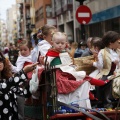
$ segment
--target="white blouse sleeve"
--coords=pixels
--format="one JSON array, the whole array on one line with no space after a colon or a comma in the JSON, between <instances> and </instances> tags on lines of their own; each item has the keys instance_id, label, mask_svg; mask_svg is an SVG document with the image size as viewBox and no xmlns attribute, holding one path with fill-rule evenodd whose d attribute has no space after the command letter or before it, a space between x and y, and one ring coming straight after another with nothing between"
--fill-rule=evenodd
<instances>
[{"instance_id":1,"label":"white blouse sleeve","mask_svg":"<svg viewBox=\"0 0 120 120\"><path fill-rule=\"evenodd\" d=\"M41 46L38 46L38 51L40 51L41 55L44 56L45 56L48 51L49 48L50 50L51 46L47 44L45 44Z\"/></svg>"},{"instance_id":2,"label":"white blouse sleeve","mask_svg":"<svg viewBox=\"0 0 120 120\"><path fill-rule=\"evenodd\" d=\"M16 71L19 72L23 67L25 61L22 56L19 56L17 60L16 65L17 66Z\"/></svg>"}]
</instances>

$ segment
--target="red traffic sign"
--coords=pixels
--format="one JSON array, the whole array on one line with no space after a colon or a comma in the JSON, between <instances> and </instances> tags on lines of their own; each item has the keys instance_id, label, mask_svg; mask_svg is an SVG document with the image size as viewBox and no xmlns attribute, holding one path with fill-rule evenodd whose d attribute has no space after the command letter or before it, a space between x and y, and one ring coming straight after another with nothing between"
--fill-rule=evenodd
<instances>
[{"instance_id":1,"label":"red traffic sign","mask_svg":"<svg viewBox=\"0 0 120 120\"><path fill-rule=\"evenodd\" d=\"M86 24L89 23L92 17L92 14L90 9L88 9L90 8L84 5L82 5L77 9L76 14L76 18L78 22L82 24Z\"/></svg>"}]
</instances>

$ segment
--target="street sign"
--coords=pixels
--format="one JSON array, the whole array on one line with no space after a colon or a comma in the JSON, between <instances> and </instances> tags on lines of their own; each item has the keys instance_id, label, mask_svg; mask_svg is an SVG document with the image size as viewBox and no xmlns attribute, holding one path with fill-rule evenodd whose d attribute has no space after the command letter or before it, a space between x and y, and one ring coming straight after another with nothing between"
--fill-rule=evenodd
<instances>
[{"instance_id":1,"label":"street sign","mask_svg":"<svg viewBox=\"0 0 120 120\"><path fill-rule=\"evenodd\" d=\"M83 5L82 5L77 9L76 13L76 17L77 21L81 24L85 24L89 23L92 17L92 15L91 11L87 6Z\"/></svg>"}]
</instances>

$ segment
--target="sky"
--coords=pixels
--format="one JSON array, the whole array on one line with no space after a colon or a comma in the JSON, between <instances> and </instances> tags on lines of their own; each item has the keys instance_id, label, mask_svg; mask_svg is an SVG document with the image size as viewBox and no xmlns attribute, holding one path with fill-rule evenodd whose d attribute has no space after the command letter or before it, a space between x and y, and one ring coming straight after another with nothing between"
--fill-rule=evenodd
<instances>
[{"instance_id":1,"label":"sky","mask_svg":"<svg viewBox=\"0 0 120 120\"><path fill-rule=\"evenodd\" d=\"M0 13L1 17L0 15L1 19L7 20L6 19L6 10L12 7L12 4L13 6L16 2L16 0L0 0Z\"/></svg>"}]
</instances>

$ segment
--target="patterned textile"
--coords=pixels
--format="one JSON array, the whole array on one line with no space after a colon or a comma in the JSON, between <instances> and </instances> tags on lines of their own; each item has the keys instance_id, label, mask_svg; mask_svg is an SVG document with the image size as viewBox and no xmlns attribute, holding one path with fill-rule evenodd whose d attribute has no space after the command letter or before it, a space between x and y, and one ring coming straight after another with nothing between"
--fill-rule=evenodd
<instances>
[{"instance_id":1,"label":"patterned textile","mask_svg":"<svg viewBox=\"0 0 120 120\"><path fill-rule=\"evenodd\" d=\"M24 94L27 98L29 91L29 89L26 89L24 90L18 86L21 86L19 85L26 82L26 80L27 80L25 75L23 71L21 70L20 72L16 73L14 77L10 77L8 80L4 79L1 79L0 82L0 120L18 120L18 112L17 99L16 95L18 94L23 96Z\"/></svg>"},{"instance_id":2,"label":"patterned textile","mask_svg":"<svg viewBox=\"0 0 120 120\"><path fill-rule=\"evenodd\" d=\"M119 68L116 72L116 77L113 81L112 88L112 93L114 98L120 98L120 70Z\"/></svg>"},{"instance_id":3,"label":"patterned textile","mask_svg":"<svg viewBox=\"0 0 120 120\"><path fill-rule=\"evenodd\" d=\"M57 69L56 72L56 81L58 92L59 93L67 94L76 90L79 86L83 84L86 80L84 80L76 81L75 77L68 73L64 72L60 71L62 70Z\"/></svg>"},{"instance_id":4,"label":"patterned textile","mask_svg":"<svg viewBox=\"0 0 120 120\"><path fill-rule=\"evenodd\" d=\"M71 74L64 72L63 73L60 69L56 69L56 82L58 93L68 94L69 93L74 91L81 85L86 81L88 81L86 79L78 81L76 81L76 78ZM38 72L38 78L40 79L42 73L44 69L39 69Z\"/></svg>"}]
</instances>

